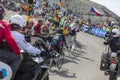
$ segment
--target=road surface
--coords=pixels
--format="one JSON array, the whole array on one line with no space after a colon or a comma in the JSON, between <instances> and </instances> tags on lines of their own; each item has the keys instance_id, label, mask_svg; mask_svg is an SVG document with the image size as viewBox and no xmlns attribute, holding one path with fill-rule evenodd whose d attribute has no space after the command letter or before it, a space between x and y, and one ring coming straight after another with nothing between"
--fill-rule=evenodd
<instances>
[{"instance_id":1,"label":"road surface","mask_svg":"<svg viewBox=\"0 0 120 80\"><path fill-rule=\"evenodd\" d=\"M100 71L99 67L100 63L101 54L104 50L104 45L102 44L104 40L104 39L88 34L81 32L80 31L77 35L77 46L75 51L76 52L66 56L65 61L65 62L62 69L59 72L56 68L51 70L50 76L50 80L109 80L108 77L109 76L105 76L103 71Z\"/></svg>"}]
</instances>

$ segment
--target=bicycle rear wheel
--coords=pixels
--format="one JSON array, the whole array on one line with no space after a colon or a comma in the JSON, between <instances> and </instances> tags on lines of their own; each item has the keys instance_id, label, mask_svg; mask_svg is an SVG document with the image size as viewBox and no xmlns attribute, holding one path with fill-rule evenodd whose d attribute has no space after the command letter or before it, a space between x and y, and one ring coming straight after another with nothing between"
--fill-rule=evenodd
<instances>
[{"instance_id":1,"label":"bicycle rear wheel","mask_svg":"<svg viewBox=\"0 0 120 80\"><path fill-rule=\"evenodd\" d=\"M64 54L61 50L60 55L58 58L57 63L56 63L59 70L62 68L64 61Z\"/></svg>"}]
</instances>

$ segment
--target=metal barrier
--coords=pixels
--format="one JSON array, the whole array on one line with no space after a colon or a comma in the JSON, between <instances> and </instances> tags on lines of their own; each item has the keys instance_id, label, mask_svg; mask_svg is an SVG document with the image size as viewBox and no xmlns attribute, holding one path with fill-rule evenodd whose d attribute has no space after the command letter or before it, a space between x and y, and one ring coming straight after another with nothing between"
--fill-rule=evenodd
<instances>
[{"instance_id":1,"label":"metal barrier","mask_svg":"<svg viewBox=\"0 0 120 80\"><path fill-rule=\"evenodd\" d=\"M81 28L82 31L87 33L88 31L89 33L89 29L90 27L84 24L83 24Z\"/></svg>"}]
</instances>

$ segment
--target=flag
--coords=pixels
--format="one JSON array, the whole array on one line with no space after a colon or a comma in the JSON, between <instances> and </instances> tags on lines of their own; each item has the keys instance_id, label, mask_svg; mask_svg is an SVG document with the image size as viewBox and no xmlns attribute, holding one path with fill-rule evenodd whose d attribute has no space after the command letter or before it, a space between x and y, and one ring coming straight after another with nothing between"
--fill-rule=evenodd
<instances>
[{"instance_id":1,"label":"flag","mask_svg":"<svg viewBox=\"0 0 120 80\"><path fill-rule=\"evenodd\" d=\"M103 14L97 10L94 6L92 6L90 12L91 12L97 15L98 16L103 16Z\"/></svg>"}]
</instances>

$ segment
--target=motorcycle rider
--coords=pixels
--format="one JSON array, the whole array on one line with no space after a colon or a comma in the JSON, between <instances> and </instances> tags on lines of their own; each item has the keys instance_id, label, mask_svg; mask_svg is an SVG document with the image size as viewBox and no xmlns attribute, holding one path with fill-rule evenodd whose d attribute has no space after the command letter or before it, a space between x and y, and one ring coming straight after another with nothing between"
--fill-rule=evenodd
<instances>
[{"instance_id":1,"label":"motorcycle rider","mask_svg":"<svg viewBox=\"0 0 120 80\"><path fill-rule=\"evenodd\" d=\"M26 41L23 34L19 32L22 27L23 29L23 26L25 22L24 18L22 16L18 15L15 15L11 17L9 21L11 26L11 31L14 38L16 42L21 50L24 50L30 54L28 55L31 55L35 56L41 53L41 50L38 49L34 47Z\"/></svg>"},{"instance_id":2,"label":"motorcycle rider","mask_svg":"<svg viewBox=\"0 0 120 80\"><path fill-rule=\"evenodd\" d=\"M7 22L3 21L5 15L5 11L3 7L0 6L0 61L2 61L8 64L9 64L12 69L13 73L11 80L14 80L15 75L18 69L22 59L23 59L23 57L21 53L20 52L19 48L14 39L12 36L11 32L10 31L10 26ZM2 44L2 42L4 38L7 44L10 48L12 51L4 49Z\"/></svg>"},{"instance_id":3,"label":"motorcycle rider","mask_svg":"<svg viewBox=\"0 0 120 80\"><path fill-rule=\"evenodd\" d=\"M23 29L23 26L25 22L24 18L22 16L18 15L15 15L11 17L9 21L11 26L11 31L14 38L20 49L25 51L26 52L30 55L35 56L40 54L40 55L44 54L44 52L36 48L26 41L24 35L23 34L19 32L22 27ZM34 74L33 71L34 71L33 68L32 68L28 65L23 62L21 63L23 64L21 64L19 72L25 73L26 74L22 76L18 79L21 80L30 80L33 74ZM24 65L24 69L23 67Z\"/></svg>"},{"instance_id":4,"label":"motorcycle rider","mask_svg":"<svg viewBox=\"0 0 120 80\"><path fill-rule=\"evenodd\" d=\"M119 44L120 32L114 25L113 28L111 31L113 34L111 38L110 38L108 42L110 46L110 48L112 52L116 52L116 51L120 50L119 48L120 46Z\"/></svg>"}]
</instances>

